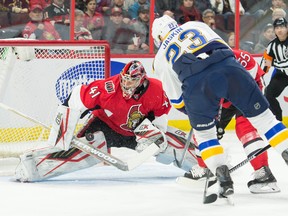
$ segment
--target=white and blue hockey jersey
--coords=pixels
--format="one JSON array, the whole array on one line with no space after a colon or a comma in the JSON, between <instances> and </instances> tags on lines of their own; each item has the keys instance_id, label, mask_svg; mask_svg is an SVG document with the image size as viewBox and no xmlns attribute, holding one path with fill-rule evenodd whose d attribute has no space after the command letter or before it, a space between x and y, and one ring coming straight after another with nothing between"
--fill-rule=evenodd
<instances>
[{"instance_id":1,"label":"white and blue hockey jersey","mask_svg":"<svg viewBox=\"0 0 288 216\"><path fill-rule=\"evenodd\" d=\"M224 47L228 49L228 46L223 39L212 30L209 26L204 23L195 21L190 21L172 30L163 41L155 57L153 65L153 69L156 77L162 81L164 89L171 102L176 109L182 110L184 107L181 88L182 82L178 79L178 75L174 72L173 67L174 62L182 55L186 53L192 53L196 56L203 58L207 57L207 53L215 49Z\"/></svg>"}]
</instances>

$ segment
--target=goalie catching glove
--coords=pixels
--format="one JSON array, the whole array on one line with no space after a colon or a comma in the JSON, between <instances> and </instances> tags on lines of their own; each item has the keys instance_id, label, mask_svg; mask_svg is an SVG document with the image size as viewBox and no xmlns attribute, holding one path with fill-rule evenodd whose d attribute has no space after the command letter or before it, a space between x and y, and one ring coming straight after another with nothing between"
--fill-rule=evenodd
<instances>
[{"instance_id":1,"label":"goalie catching glove","mask_svg":"<svg viewBox=\"0 0 288 216\"><path fill-rule=\"evenodd\" d=\"M155 143L159 148L159 152L163 152L166 150L167 146L167 142L165 134L152 124L148 119L144 119L142 123L134 130L134 134L136 135L136 140L138 144L137 145L135 149L137 152L141 152L142 151L146 148L153 143Z\"/></svg>"}]
</instances>

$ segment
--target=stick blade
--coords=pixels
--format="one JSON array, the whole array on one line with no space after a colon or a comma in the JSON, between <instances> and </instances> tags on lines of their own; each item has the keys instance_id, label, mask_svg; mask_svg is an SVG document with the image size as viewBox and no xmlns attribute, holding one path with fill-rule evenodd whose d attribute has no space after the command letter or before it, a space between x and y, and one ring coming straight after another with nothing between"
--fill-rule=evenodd
<instances>
[{"instance_id":1,"label":"stick blade","mask_svg":"<svg viewBox=\"0 0 288 216\"><path fill-rule=\"evenodd\" d=\"M142 164L151 157L158 153L159 151L159 147L154 143L153 143L150 145L141 152L135 157L127 161L128 171L130 171L136 168Z\"/></svg>"},{"instance_id":2,"label":"stick blade","mask_svg":"<svg viewBox=\"0 0 288 216\"><path fill-rule=\"evenodd\" d=\"M218 198L217 194L211 194L207 196L204 196L203 200L203 204L207 204L214 203L217 199Z\"/></svg>"}]
</instances>

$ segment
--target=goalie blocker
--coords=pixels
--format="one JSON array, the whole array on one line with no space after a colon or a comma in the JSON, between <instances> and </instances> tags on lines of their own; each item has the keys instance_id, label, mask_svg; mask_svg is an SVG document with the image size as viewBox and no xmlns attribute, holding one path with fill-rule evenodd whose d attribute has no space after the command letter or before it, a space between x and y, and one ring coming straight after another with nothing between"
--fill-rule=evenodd
<instances>
[{"instance_id":1,"label":"goalie blocker","mask_svg":"<svg viewBox=\"0 0 288 216\"><path fill-rule=\"evenodd\" d=\"M96 158L76 148L72 148L67 151L60 151L47 154L47 149L34 150L26 153L21 156L21 161L16 170L15 175L15 180L22 182L32 182L44 180L61 175L86 168L93 166L102 162L102 160ZM136 148L138 147L137 151L142 151L151 144L157 143L161 150L155 153L156 161L165 164L170 164L175 162L173 151L174 150L180 155L182 154L187 138L187 133L172 127L168 127L164 137L162 132L158 129L148 120L143 122L136 131L137 135L137 140L140 140ZM106 152L107 152L107 147L106 140L103 133L100 131L96 131L92 135L79 138L80 142L88 143L94 147ZM197 163L194 153L193 143L192 142L184 161L182 168L187 171L194 165ZM50 148L51 150L55 151L55 148ZM88 141L86 137L91 140ZM149 136L151 140L149 142Z\"/></svg>"}]
</instances>

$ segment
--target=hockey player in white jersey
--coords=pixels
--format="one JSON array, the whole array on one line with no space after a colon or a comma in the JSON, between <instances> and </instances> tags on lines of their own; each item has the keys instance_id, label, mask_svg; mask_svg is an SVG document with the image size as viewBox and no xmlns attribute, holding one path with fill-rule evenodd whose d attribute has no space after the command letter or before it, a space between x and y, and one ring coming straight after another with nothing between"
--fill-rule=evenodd
<instances>
[{"instance_id":1,"label":"hockey player in white jersey","mask_svg":"<svg viewBox=\"0 0 288 216\"><path fill-rule=\"evenodd\" d=\"M220 99L223 98L228 100L243 113L260 134L265 135L271 146L275 148L282 156L286 163L288 163L288 131L286 127L276 119L269 109L269 105L253 78L244 69L235 58L234 54L230 48L210 27L203 23L191 21L179 26L174 19L165 15L154 20L152 28L152 36L159 49L155 57L153 66L156 76L162 81L164 89L174 106L188 115L190 123L193 128L195 137L202 157L205 163L214 175L215 174L220 184L219 197L228 197L234 193L233 182L228 169L223 147L220 144L216 136L215 117L218 113Z\"/></svg>"},{"instance_id":2,"label":"hockey player in white jersey","mask_svg":"<svg viewBox=\"0 0 288 216\"><path fill-rule=\"evenodd\" d=\"M255 154L267 145L267 142L263 140L257 131L243 115L229 101L221 100L221 110L217 116L216 120L217 136L219 140L223 137L226 127L234 116L235 118L235 131L239 140L243 145L243 147L248 158ZM255 171L253 174L254 179L249 181L247 185L251 193L272 193L281 192L277 185L277 181L269 167L268 156L268 152L264 152L249 162ZM264 85L262 79L262 77L265 73L260 67L248 51L233 49L233 52L238 62L246 69L256 82L261 91ZM195 165L189 172L185 173L184 177L191 179L192 182L196 180L207 178L208 171L205 164L202 159L196 146L195 152L199 165ZM183 178L180 177L178 180Z\"/></svg>"}]
</instances>

